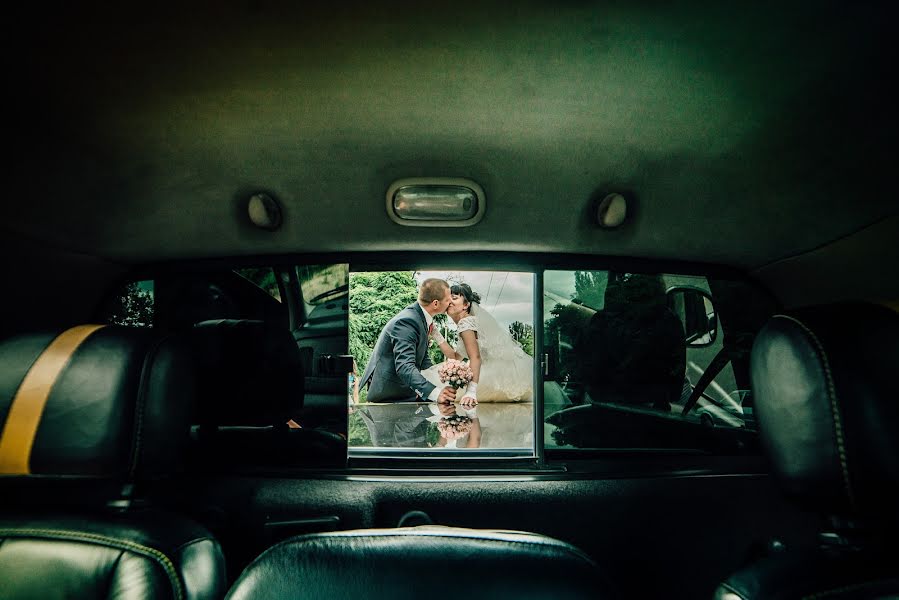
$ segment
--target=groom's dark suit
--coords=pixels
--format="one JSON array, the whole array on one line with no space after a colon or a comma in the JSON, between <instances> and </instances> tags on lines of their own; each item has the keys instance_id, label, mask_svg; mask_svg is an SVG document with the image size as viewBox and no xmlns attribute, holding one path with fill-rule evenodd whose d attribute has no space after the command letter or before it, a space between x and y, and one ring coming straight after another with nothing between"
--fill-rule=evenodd
<instances>
[{"instance_id":1,"label":"groom's dark suit","mask_svg":"<svg viewBox=\"0 0 899 600\"><path fill-rule=\"evenodd\" d=\"M429 342L427 324L423 308L416 302L402 310L386 324L380 335L361 379L362 386L369 385L367 400L373 402L426 401L435 387L421 375L421 371L433 365L427 354Z\"/></svg>"},{"instance_id":2,"label":"groom's dark suit","mask_svg":"<svg viewBox=\"0 0 899 600\"><path fill-rule=\"evenodd\" d=\"M427 418L431 413L422 405L401 403L413 401L426 401L435 387L421 375L421 370L428 368L432 364L427 355L429 341L425 314L420 305L416 303L404 309L386 324L380 335L361 379L361 384L369 386L367 401L381 403L388 402L397 404L362 407L360 413L370 432L373 445L377 447L427 447Z\"/></svg>"}]
</instances>

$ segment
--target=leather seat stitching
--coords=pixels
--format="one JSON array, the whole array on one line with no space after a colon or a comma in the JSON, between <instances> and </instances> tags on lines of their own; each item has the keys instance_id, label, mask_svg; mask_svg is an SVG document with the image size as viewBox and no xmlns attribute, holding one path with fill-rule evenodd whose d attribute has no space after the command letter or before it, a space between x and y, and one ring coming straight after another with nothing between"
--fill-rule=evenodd
<instances>
[{"instance_id":1,"label":"leather seat stitching","mask_svg":"<svg viewBox=\"0 0 899 600\"><path fill-rule=\"evenodd\" d=\"M176 599L180 600L184 598L184 591L176 569L171 560L163 553L156 549L133 542L95 534L73 531L46 529L0 529L0 535L19 538L32 537L51 539L62 539L75 541L96 542L116 548L130 550L142 555L156 560L162 567L169 579L174 591Z\"/></svg>"},{"instance_id":2,"label":"leather seat stitching","mask_svg":"<svg viewBox=\"0 0 899 600\"><path fill-rule=\"evenodd\" d=\"M854 498L849 477L848 461L841 418L832 375L827 355L822 344L813 331L796 318L784 315L777 316L791 321L801 328L812 341L820 357L824 372L829 401L831 405L834 429L834 433L843 480L847 497L851 506L855 505Z\"/></svg>"}]
</instances>

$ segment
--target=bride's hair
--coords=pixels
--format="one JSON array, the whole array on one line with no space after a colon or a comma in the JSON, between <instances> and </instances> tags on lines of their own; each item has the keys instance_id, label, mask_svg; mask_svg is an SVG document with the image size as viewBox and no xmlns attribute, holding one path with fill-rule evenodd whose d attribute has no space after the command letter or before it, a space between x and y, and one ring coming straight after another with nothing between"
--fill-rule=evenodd
<instances>
[{"instance_id":1,"label":"bride's hair","mask_svg":"<svg viewBox=\"0 0 899 600\"><path fill-rule=\"evenodd\" d=\"M456 284L451 286L451 294L463 296L470 305L478 303L479 305L481 298L477 293L473 291L469 285L464 283Z\"/></svg>"}]
</instances>

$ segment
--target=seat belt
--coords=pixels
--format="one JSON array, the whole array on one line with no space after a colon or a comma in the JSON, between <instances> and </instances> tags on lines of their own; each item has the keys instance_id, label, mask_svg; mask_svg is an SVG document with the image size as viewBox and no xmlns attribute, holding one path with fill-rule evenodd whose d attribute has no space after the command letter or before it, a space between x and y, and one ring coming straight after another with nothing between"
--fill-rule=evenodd
<instances>
[{"instance_id":1,"label":"seat belt","mask_svg":"<svg viewBox=\"0 0 899 600\"><path fill-rule=\"evenodd\" d=\"M698 401L703 392L731 359L731 349L725 346L716 355L701 376L684 405L681 415L685 417Z\"/></svg>"}]
</instances>

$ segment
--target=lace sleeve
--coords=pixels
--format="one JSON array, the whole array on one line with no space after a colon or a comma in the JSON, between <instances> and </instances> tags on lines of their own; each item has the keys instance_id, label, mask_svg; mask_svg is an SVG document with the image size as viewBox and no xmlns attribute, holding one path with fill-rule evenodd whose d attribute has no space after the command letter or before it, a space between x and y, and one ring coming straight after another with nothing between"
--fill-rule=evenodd
<instances>
[{"instance_id":1,"label":"lace sleeve","mask_svg":"<svg viewBox=\"0 0 899 600\"><path fill-rule=\"evenodd\" d=\"M469 316L460 320L457 325L457 329L460 334L465 331L473 331L478 332L478 327L477 318L474 316Z\"/></svg>"}]
</instances>

